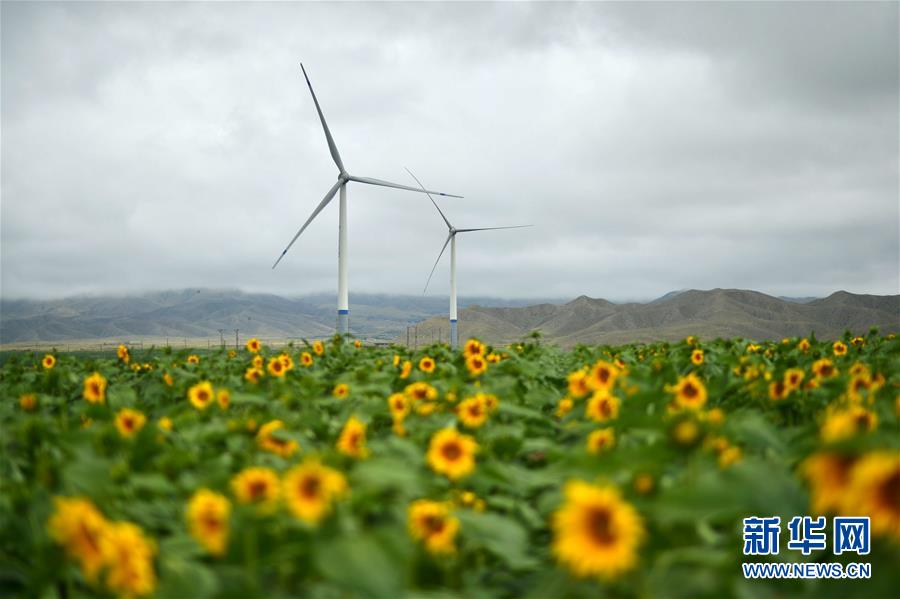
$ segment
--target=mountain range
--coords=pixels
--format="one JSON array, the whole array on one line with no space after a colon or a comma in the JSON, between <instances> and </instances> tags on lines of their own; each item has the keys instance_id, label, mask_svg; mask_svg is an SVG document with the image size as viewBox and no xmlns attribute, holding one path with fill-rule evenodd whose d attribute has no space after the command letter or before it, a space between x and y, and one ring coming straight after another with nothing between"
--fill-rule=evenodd
<instances>
[{"instance_id":1,"label":"mountain range","mask_svg":"<svg viewBox=\"0 0 900 599\"><path fill-rule=\"evenodd\" d=\"M825 298L778 298L754 291L730 289L715 289L706 291L692 290L673 292L647 303L617 303L583 296L562 305L546 304L517 308L470 306L459 313L459 338L474 337L494 343L508 343L539 329L547 341L564 346L605 343L613 344L681 339L692 334L707 338L738 336L758 340L815 334L820 340L840 337L846 329L862 334L875 325L884 333L900 331L900 295L885 296L861 295L840 291ZM431 319L423 324L426 329L440 324L441 319Z\"/></svg>"},{"instance_id":2,"label":"mountain range","mask_svg":"<svg viewBox=\"0 0 900 599\"><path fill-rule=\"evenodd\" d=\"M900 295L885 296L861 295L840 291L825 298L778 298L745 289L677 290L650 302L618 303L582 296L571 301L482 298L460 298L460 339L472 336L494 343L511 342L539 329L547 341L568 347L578 343L620 343L684 338L691 333L705 338L738 336L759 340L814 333L821 339L840 337L846 329L860 334L877 325L884 333L900 331ZM335 324L334 296L326 293L292 298L227 290L190 289L129 296L86 296L55 300L0 300L0 344L75 340L159 340L165 337L218 340L222 328L226 339L233 339L234 329L239 329L242 340L250 336L275 340L323 337L333 333ZM352 312L351 329L356 336L372 340L405 342L408 329L411 341L420 344L447 338L446 299L438 297L356 294L351 297Z\"/></svg>"}]
</instances>

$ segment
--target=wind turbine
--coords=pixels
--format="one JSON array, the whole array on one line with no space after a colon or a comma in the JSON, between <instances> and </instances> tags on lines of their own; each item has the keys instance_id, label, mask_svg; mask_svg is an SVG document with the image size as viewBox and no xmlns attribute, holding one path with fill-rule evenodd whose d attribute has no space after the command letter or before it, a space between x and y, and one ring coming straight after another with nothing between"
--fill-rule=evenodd
<instances>
[{"instance_id":1,"label":"wind turbine","mask_svg":"<svg viewBox=\"0 0 900 599\"><path fill-rule=\"evenodd\" d=\"M429 276L423 291L424 295L437 266L448 244L451 246L450 291L450 311L449 315L450 331L450 343L452 348L458 347L458 329L456 270L456 234L461 233L480 231L510 229L531 227L532 225L458 229L451 224L430 194L415 175L407 168L407 172L415 179L421 189L429 198L448 227L448 235Z\"/></svg>"},{"instance_id":2,"label":"wind turbine","mask_svg":"<svg viewBox=\"0 0 900 599\"><path fill-rule=\"evenodd\" d=\"M298 238L317 215L329 204L336 194L340 191L339 212L338 282L338 302L337 333L342 334L349 334L349 308L347 259L348 255L347 232L347 182L354 182L418 192L431 193L442 196L460 198L461 196L426 190L372 178L351 175L346 170L310 82L302 63L301 68L316 108L331 155L339 171L338 179L294 236L275 262L272 268L276 267Z\"/></svg>"}]
</instances>

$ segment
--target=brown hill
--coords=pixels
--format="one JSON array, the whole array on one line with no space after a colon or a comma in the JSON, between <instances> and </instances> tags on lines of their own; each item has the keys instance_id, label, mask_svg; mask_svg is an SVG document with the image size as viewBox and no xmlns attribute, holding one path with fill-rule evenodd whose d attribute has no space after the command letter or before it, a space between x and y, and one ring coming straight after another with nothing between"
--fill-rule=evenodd
<instances>
[{"instance_id":1,"label":"brown hill","mask_svg":"<svg viewBox=\"0 0 900 599\"><path fill-rule=\"evenodd\" d=\"M886 296L860 295L839 291L826 298L803 303L791 302L754 291L727 289L716 289L705 291L691 290L667 296L646 304L635 303L617 304L584 296L562 305L545 304L519 308L490 308L473 306L460 312L459 329L461 339L472 336L494 343L509 343L539 329L548 342L569 346L581 343L591 344L680 339L692 334L708 338L737 336L757 340L809 335L814 332L819 339L838 338L847 330L862 334L875 325L884 333L900 331L900 295ZM446 337L447 324L445 318L433 318L418 324L420 331L441 330Z\"/></svg>"}]
</instances>

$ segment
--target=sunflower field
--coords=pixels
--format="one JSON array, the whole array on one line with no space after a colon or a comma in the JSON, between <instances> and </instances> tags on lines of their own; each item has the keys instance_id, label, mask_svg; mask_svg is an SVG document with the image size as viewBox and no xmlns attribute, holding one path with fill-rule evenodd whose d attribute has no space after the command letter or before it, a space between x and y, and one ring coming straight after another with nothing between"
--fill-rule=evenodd
<instances>
[{"instance_id":1,"label":"sunflower field","mask_svg":"<svg viewBox=\"0 0 900 599\"><path fill-rule=\"evenodd\" d=\"M369 347L339 338L273 350L253 339L239 351L120 350L109 355L9 354L0 367L0 595L30 597L571 597L896 597L900 586L900 340L873 332L828 343L811 338L755 343L742 339L562 348L544 346L536 336L502 349L470 340L458 351L441 344L419 349ZM823 516L840 516L869 516L872 548L866 555L787 549L787 523L796 516ZM740 565L745 562L871 563L870 579L768 580L745 578ZM744 518L775 516L782 522L780 551L764 556L744 556Z\"/></svg>"}]
</instances>

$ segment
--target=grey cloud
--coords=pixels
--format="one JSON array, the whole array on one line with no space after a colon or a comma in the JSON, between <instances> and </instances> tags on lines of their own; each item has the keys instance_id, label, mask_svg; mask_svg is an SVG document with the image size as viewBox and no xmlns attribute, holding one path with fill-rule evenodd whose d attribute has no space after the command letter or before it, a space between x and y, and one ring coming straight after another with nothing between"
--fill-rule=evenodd
<instances>
[{"instance_id":1,"label":"grey cloud","mask_svg":"<svg viewBox=\"0 0 900 599\"><path fill-rule=\"evenodd\" d=\"M268 267L337 176L297 64L304 59L345 162L353 173L407 182L407 165L429 186L467 196L441 205L461 227L535 223L535 229L472 235L460 241L460 290L468 295L650 297L678 287L746 287L775 294L816 295L843 288L858 292L897 293L900 255L898 161L897 3L687 3L508 4L2 3L2 294L11 297L199 286L230 287L294 294L335 289L337 204L322 213L275 272ZM424 196L356 185L350 187L350 291L419 293L444 238L444 225ZM441 265L429 293L447 293L447 264Z\"/></svg>"}]
</instances>

